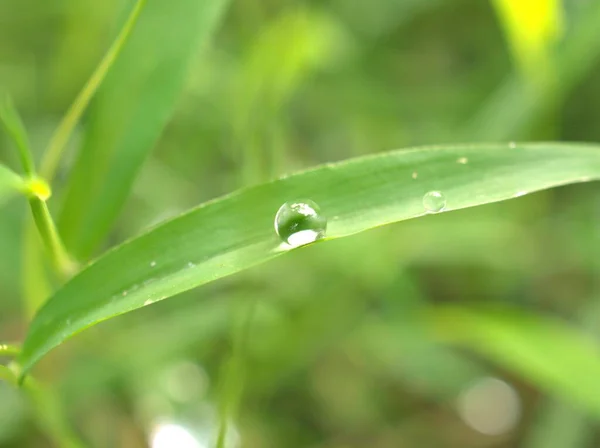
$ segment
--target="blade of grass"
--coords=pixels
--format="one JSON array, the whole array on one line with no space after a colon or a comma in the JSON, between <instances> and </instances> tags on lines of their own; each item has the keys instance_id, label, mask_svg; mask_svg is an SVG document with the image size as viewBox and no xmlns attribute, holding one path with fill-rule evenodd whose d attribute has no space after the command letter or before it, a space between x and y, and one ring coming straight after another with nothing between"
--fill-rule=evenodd
<instances>
[{"instance_id":1,"label":"blade of grass","mask_svg":"<svg viewBox=\"0 0 600 448\"><path fill-rule=\"evenodd\" d=\"M511 76L493 93L488 101L458 135L458 139L471 140L490 139L494 140L511 139L524 135L534 121L549 108L555 107L594 65L600 56L600 41L597 37L597 30L600 19L600 3L592 2L584 8L585 12L576 18L576 26L571 26L561 45L556 49L555 64L558 82L549 82L541 83L534 88L520 81L519 77Z\"/></svg>"},{"instance_id":2,"label":"blade of grass","mask_svg":"<svg viewBox=\"0 0 600 448\"><path fill-rule=\"evenodd\" d=\"M566 184L600 178L600 147L580 144L540 143L516 145L463 145L444 147L425 147L387 153L330 164L225 196L198 207L114 249L86 268L60 289L40 311L32 323L20 359L26 372L48 351L76 333L96 323L267 261L287 251L280 243L273 229L273 217L283 202L306 196L316 201L329 221L326 239L335 239L394 222L426 215L422 197L431 190L442 191L446 199L446 210L455 210L517 197L527 193Z\"/></svg>"},{"instance_id":3,"label":"blade of grass","mask_svg":"<svg viewBox=\"0 0 600 448\"><path fill-rule=\"evenodd\" d=\"M546 82L548 76L552 77L555 75L552 61L553 47L558 40L562 36L563 24L562 6L560 0L534 0L526 2L515 2L511 0L495 0L491 3L495 8L506 35L513 56L524 75L532 82Z\"/></svg>"},{"instance_id":4,"label":"blade of grass","mask_svg":"<svg viewBox=\"0 0 600 448\"><path fill-rule=\"evenodd\" d=\"M34 219L26 224L23 243L23 289L28 315L32 316L47 297L51 288L45 272L41 251L35 236L35 226L43 237L47 235L48 239L44 241L46 248L50 250L52 261L61 276L68 277L73 271L75 266L67 252L48 211L46 205L34 200L31 204ZM124 45L128 39L147 0L138 0L120 32L102 60L69 109L51 138L42 162L41 172L45 178L51 181L54 176L63 152L75 126L110 69L121 52Z\"/></svg>"},{"instance_id":5,"label":"blade of grass","mask_svg":"<svg viewBox=\"0 0 600 448\"><path fill-rule=\"evenodd\" d=\"M20 353L20 349L17 345L9 344L0 344L0 356L15 356L19 354Z\"/></svg>"},{"instance_id":6,"label":"blade of grass","mask_svg":"<svg viewBox=\"0 0 600 448\"><path fill-rule=\"evenodd\" d=\"M10 97L6 94L0 101L0 120L19 153L21 164L26 175L33 176L35 173L33 158L25 128L20 117L16 111Z\"/></svg>"},{"instance_id":7,"label":"blade of grass","mask_svg":"<svg viewBox=\"0 0 600 448\"><path fill-rule=\"evenodd\" d=\"M199 47L208 39L225 9L228 0L184 0L176 2L156 1L149 4L134 33L97 96L86 130L84 145L77 158L62 212L59 218L59 227L69 249L82 259L88 258L108 231L128 195L136 175L150 150L154 147L172 112L183 88L189 66Z\"/></svg>"},{"instance_id":8,"label":"blade of grass","mask_svg":"<svg viewBox=\"0 0 600 448\"><path fill-rule=\"evenodd\" d=\"M4 165L0 164L0 203L5 199L16 193L25 191L25 183L23 179L17 174Z\"/></svg>"},{"instance_id":9,"label":"blade of grass","mask_svg":"<svg viewBox=\"0 0 600 448\"><path fill-rule=\"evenodd\" d=\"M63 118L52 136L42 162L41 169L42 176L50 181L53 178L65 147L74 129L91 100L120 54L132 31L147 1L148 0L137 0L137 1L128 18L116 39Z\"/></svg>"},{"instance_id":10,"label":"blade of grass","mask_svg":"<svg viewBox=\"0 0 600 448\"><path fill-rule=\"evenodd\" d=\"M281 148L270 142L269 134L275 134L277 126L275 122L284 105L307 77L320 65L335 58L337 47L341 46L341 33L332 17L296 5L263 28L250 45L234 82L234 101L232 107L233 123L236 145L241 152L242 185L254 184L268 178L274 178L281 168L278 159L281 155Z\"/></svg>"},{"instance_id":11,"label":"blade of grass","mask_svg":"<svg viewBox=\"0 0 600 448\"><path fill-rule=\"evenodd\" d=\"M58 398L54 392L48 389L32 377L28 377L26 381L24 381L22 389L27 397L32 408L35 418L40 426L57 447L66 448L82 448L85 446L71 430L66 418L64 410ZM18 380L17 368L14 364L8 367L0 365L0 379L14 386L18 386Z\"/></svg>"},{"instance_id":12,"label":"blade of grass","mask_svg":"<svg viewBox=\"0 0 600 448\"><path fill-rule=\"evenodd\" d=\"M596 379L600 376L600 357L593 341L586 335L559 321L530 314L514 309L498 309L476 310L448 306L433 309L430 315L434 329L438 334L441 340L470 349L521 375L546 392L567 401L595 418L600 420L600 388Z\"/></svg>"}]
</instances>

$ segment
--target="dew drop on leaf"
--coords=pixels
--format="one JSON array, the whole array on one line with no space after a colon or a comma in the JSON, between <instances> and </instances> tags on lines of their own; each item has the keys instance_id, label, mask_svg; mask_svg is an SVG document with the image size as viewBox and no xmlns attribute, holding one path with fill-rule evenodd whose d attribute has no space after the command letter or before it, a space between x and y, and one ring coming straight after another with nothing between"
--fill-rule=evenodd
<instances>
[{"instance_id":1,"label":"dew drop on leaf","mask_svg":"<svg viewBox=\"0 0 600 448\"><path fill-rule=\"evenodd\" d=\"M441 192L437 191L430 191L424 195L423 200L423 205L425 209L428 213L437 213L443 211L446 207L446 198Z\"/></svg>"},{"instance_id":2,"label":"dew drop on leaf","mask_svg":"<svg viewBox=\"0 0 600 448\"><path fill-rule=\"evenodd\" d=\"M311 243L325 236L327 224L327 219L323 216L319 207L314 201L307 199L290 201L283 204L279 209L275 217L275 231L282 241L292 247L297 247Z\"/></svg>"}]
</instances>

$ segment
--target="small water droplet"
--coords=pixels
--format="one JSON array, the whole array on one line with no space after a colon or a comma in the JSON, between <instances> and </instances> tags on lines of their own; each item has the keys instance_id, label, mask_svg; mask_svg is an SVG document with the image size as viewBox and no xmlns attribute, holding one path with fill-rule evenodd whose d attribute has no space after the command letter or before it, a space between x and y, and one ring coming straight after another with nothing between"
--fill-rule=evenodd
<instances>
[{"instance_id":1,"label":"small water droplet","mask_svg":"<svg viewBox=\"0 0 600 448\"><path fill-rule=\"evenodd\" d=\"M417 179L418 175L418 174L417 172L413 172L412 175L412 179Z\"/></svg>"},{"instance_id":2,"label":"small water droplet","mask_svg":"<svg viewBox=\"0 0 600 448\"><path fill-rule=\"evenodd\" d=\"M319 207L314 201L307 199L285 202L279 209L276 215L274 224L276 232L282 241L293 247L297 247L311 243L325 236L327 224L327 219L322 215Z\"/></svg>"},{"instance_id":3,"label":"small water droplet","mask_svg":"<svg viewBox=\"0 0 600 448\"><path fill-rule=\"evenodd\" d=\"M126 290L122 292L122 296L126 296L128 293L128 291Z\"/></svg>"},{"instance_id":4,"label":"small water droplet","mask_svg":"<svg viewBox=\"0 0 600 448\"><path fill-rule=\"evenodd\" d=\"M150 264L150 267L155 267L156 265L156 261L152 261Z\"/></svg>"},{"instance_id":5,"label":"small water droplet","mask_svg":"<svg viewBox=\"0 0 600 448\"><path fill-rule=\"evenodd\" d=\"M192 268L196 266L195 263L194 263L190 261L190 262L187 263L188 268Z\"/></svg>"},{"instance_id":6,"label":"small water droplet","mask_svg":"<svg viewBox=\"0 0 600 448\"><path fill-rule=\"evenodd\" d=\"M423 205L427 212L432 213L436 213L440 212L444 210L446 206L446 198L441 192L437 191L430 191L424 195L423 200Z\"/></svg>"},{"instance_id":7,"label":"small water droplet","mask_svg":"<svg viewBox=\"0 0 600 448\"><path fill-rule=\"evenodd\" d=\"M514 142L509 142L509 148L514 149L516 148L516 143Z\"/></svg>"},{"instance_id":8,"label":"small water droplet","mask_svg":"<svg viewBox=\"0 0 600 448\"><path fill-rule=\"evenodd\" d=\"M457 163L462 164L467 164L468 162L468 158L466 157L462 157L457 159Z\"/></svg>"}]
</instances>

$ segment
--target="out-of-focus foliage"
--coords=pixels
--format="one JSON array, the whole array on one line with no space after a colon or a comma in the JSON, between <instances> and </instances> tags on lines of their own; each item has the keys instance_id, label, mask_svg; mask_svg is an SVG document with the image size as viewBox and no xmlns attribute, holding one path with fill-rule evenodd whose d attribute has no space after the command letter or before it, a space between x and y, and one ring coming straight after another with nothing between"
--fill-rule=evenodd
<instances>
[{"instance_id":1,"label":"out-of-focus foliage","mask_svg":"<svg viewBox=\"0 0 600 448\"><path fill-rule=\"evenodd\" d=\"M556 189L498 204L401 223L342 240L306 248L262 266L102 324L63 345L42 362L36 376L55 388L76 433L92 447L115 447L208 446L215 433L223 365L231 352L231 334L248 302L257 302L246 343L245 378L239 413L230 428L232 446L255 447L590 447L597 446L596 420L569 398L569 347L541 344L560 366L561 386L534 376L536 357L522 357L498 336L491 351L479 340L488 320L459 328L474 343L457 346L430 323L431 310L452 308L472 317L474 306L501 304L510 307L516 318L502 321L507 334L531 335L530 348L548 322L590 344L598 345L596 317L600 298L600 230L599 187L592 183ZM209 43L193 48L183 87L165 130L140 168L133 189L103 245L103 250L170 216L231 190L313 165L404 146L489 140L599 140L600 90L600 3L593 1L534 2L338 0L233 0ZM60 1L6 0L0 3L0 91L9 91L21 112L38 160L51 132L108 47L131 1L64 0ZM27 327L20 282L22 236L27 208L15 198L0 208L0 342L22 340ZM48 446L47 435L24 396L0 382L0 448ZM105 105L99 97L85 116L54 186L50 207L55 217L62 210L77 149L87 146L81 138ZM0 160L13 168L18 160L4 135L0 139ZM556 76L551 80L535 76L540 55L552 62ZM579 370L571 381L589 380L589 395L600 395L600 385ZM105 180L120 176L127 165L109 167ZM168 30L157 16L155 26L168 38L183 30Z\"/></svg>"}]
</instances>

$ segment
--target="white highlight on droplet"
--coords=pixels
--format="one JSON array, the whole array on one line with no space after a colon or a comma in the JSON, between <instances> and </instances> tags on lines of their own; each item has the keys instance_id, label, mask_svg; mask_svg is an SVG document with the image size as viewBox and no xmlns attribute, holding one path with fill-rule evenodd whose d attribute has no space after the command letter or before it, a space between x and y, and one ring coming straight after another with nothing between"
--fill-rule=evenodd
<instances>
[{"instance_id":1,"label":"white highlight on droplet","mask_svg":"<svg viewBox=\"0 0 600 448\"><path fill-rule=\"evenodd\" d=\"M314 242L321 236L321 233L310 229L306 230L302 230L293 234L288 237L288 245L294 248Z\"/></svg>"},{"instance_id":2,"label":"white highlight on droplet","mask_svg":"<svg viewBox=\"0 0 600 448\"><path fill-rule=\"evenodd\" d=\"M150 299L149 299L145 301L143 305L145 306L152 305L150 304L154 303L154 301Z\"/></svg>"},{"instance_id":3,"label":"white highlight on droplet","mask_svg":"<svg viewBox=\"0 0 600 448\"><path fill-rule=\"evenodd\" d=\"M525 191L520 191L516 193L512 196L515 198L523 196L527 194L529 192Z\"/></svg>"},{"instance_id":4,"label":"white highlight on droplet","mask_svg":"<svg viewBox=\"0 0 600 448\"><path fill-rule=\"evenodd\" d=\"M514 142L509 142L509 148L514 149L516 148L516 143Z\"/></svg>"},{"instance_id":5,"label":"white highlight on droplet","mask_svg":"<svg viewBox=\"0 0 600 448\"><path fill-rule=\"evenodd\" d=\"M150 267L155 267L156 265L156 261L152 261L150 264Z\"/></svg>"},{"instance_id":6,"label":"white highlight on droplet","mask_svg":"<svg viewBox=\"0 0 600 448\"><path fill-rule=\"evenodd\" d=\"M462 164L467 164L468 162L468 158L466 157L461 157L457 159L457 163Z\"/></svg>"},{"instance_id":7,"label":"white highlight on droplet","mask_svg":"<svg viewBox=\"0 0 600 448\"><path fill-rule=\"evenodd\" d=\"M417 179L418 175L418 174L417 172L413 172L412 175L412 179Z\"/></svg>"},{"instance_id":8,"label":"white highlight on droplet","mask_svg":"<svg viewBox=\"0 0 600 448\"><path fill-rule=\"evenodd\" d=\"M479 380L462 392L457 402L457 409L461 417L466 424L480 433L492 436L504 434L514 429L518 423L521 416L521 400L514 388L504 381L491 377L486 377Z\"/></svg>"}]
</instances>

